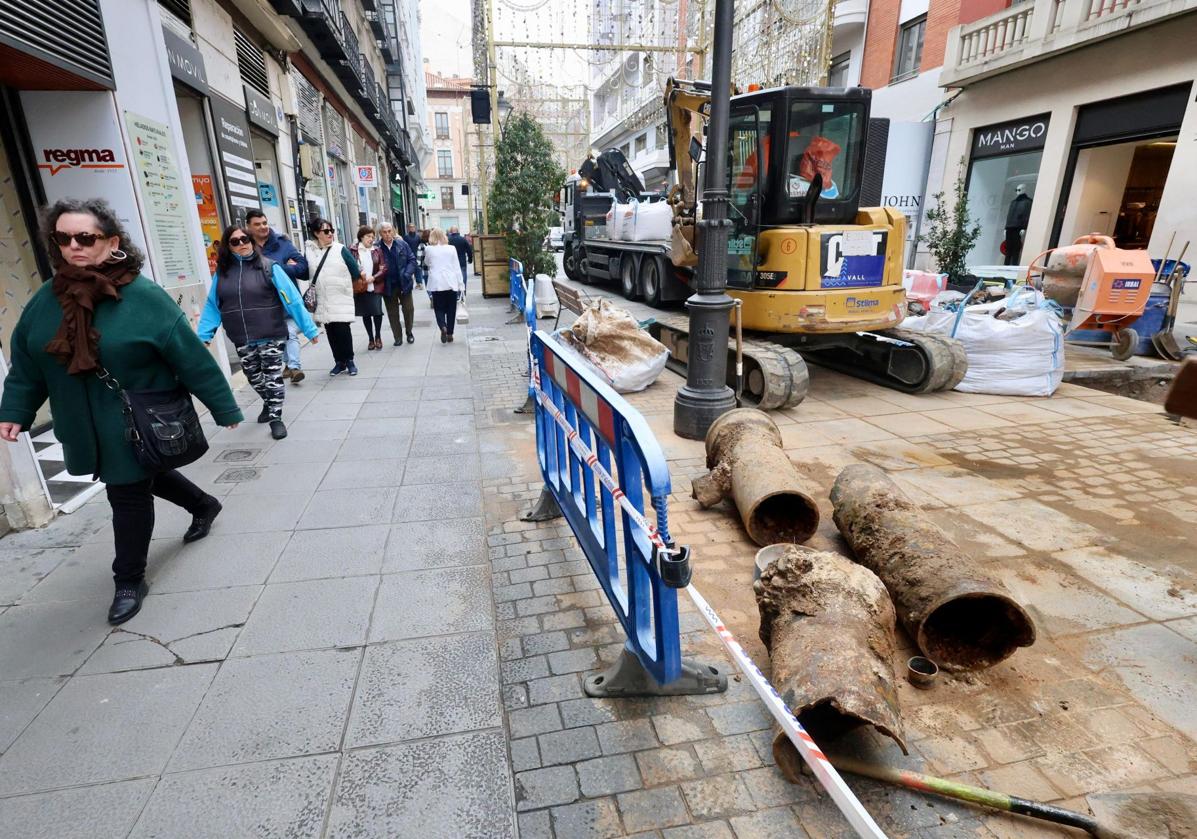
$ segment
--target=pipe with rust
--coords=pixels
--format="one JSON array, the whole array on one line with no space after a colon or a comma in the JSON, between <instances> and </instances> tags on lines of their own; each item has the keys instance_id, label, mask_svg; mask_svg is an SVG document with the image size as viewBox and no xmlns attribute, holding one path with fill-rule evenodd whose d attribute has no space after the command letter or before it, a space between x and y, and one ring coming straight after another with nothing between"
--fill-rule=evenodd
<instances>
[{"instance_id":1,"label":"pipe with rust","mask_svg":"<svg viewBox=\"0 0 1197 839\"><path fill-rule=\"evenodd\" d=\"M838 477L831 492L835 523L853 550L859 562L879 576L890 593L901 621L924 655L948 670L979 670L999 663L1020 648L1034 643L1036 631L1030 616L997 579L992 577L925 516L881 469L865 463L847 466Z\"/></svg>"},{"instance_id":2,"label":"pipe with rust","mask_svg":"<svg viewBox=\"0 0 1197 839\"><path fill-rule=\"evenodd\" d=\"M760 546L805 542L816 530L820 521L817 505L801 485L799 474L783 450L780 431L769 415L757 409L741 408L725 413L711 425L705 438L709 474L693 481L693 496L706 509L727 498L733 499L750 538Z\"/></svg>"},{"instance_id":3,"label":"pipe with rust","mask_svg":"<svg viewBox=\"0 0 1197 839\"><path fill-rule=\"evenodd\" d=\"M760 636L771 656L773 684L801 723L820 745L866 723L891 738L906 752L892 665L895 652L896 613L883 583L869 570L840 555L793 545L778 545L761 551L773 557L753 586L761 618ZM785 733L778 733L772 746L779 769L794 784L802 774L802 760Z\"/></svg>"}]
</instances>

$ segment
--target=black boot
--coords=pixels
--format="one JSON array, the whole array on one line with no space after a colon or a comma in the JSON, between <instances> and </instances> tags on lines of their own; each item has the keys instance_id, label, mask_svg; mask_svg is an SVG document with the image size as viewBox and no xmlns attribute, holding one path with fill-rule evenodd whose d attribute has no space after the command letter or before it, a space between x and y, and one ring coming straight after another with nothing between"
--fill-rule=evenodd
<instances>
[{"instance_id":1,"label":"black boot","mask_svg":"<svg viewBox=\"0 0 1197 839\"><path fill-rule=\"evenodd\" d=\"M108 615L108 622L113 625L118 625L128 620L137 614L149 589L148 584L143 580L137 584L118 584Z\"/></svg>"},{"instance_id":2,"label":"black boot","mask_svg":"<svg viewBox=\"0 0 1197 839\"><path fill-rule=\"evenodd\" d=\"M269 422L271 418L270 413L270 409L264 405L257 419L257 423L265 423Z\"/></svg>"},{"instance_id":3,"label":"black boot","mask_svg":"<svg viewBox=\"0 0 1197 839\"><path fill-rule=\"evenodd\" d=\"M273 439L278 440L284 439L287 435L287 428L281 419L275 419L270 422L271 435Z\"/></svg>"},{"instance_id":4,"label":"black boot","mask_svg":"<svg viewBox=\"0 0 1197 839\"><path fill-rule=\"evenodd\" d=\"M202 539L208 535L215 519L223 508L220 502L214 497L208 496L200 513L194 514L192 523L183 536L184 543L190 543Z\"/></svg>"}]
</instances>

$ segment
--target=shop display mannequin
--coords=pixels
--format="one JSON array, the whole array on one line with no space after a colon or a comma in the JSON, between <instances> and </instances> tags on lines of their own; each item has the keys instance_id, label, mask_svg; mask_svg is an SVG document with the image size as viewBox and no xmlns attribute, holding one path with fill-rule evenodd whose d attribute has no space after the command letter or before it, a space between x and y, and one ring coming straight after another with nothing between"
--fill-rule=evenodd
<instances>
[{"instance_id":1,"label":"shop display mannequin","mask_svg":"<svg viewBox=\"0 0 1197 839\"><path fill-rule=\"evenodd\" d=\"M1020 261L1024 232L1027 227L1032 203L1032 198L1026 194L1024 185L1018 184L1015 190L1015 195L1008 208L1005 227L1005 265L1018 265Z\"/></svg>"}]
</instances>

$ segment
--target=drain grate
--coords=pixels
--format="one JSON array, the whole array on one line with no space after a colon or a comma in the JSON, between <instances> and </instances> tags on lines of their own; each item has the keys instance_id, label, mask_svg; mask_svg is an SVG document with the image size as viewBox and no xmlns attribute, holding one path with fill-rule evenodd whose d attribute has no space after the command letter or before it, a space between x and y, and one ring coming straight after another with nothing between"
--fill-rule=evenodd
<instances>
[{"instance_id":1,"label":"drain grate","mask_svg":"<svg viewBox=\"0 0 1197 839\"><path fill-rule=\"evenodd\" d=\"M221 473L215 480L216 483L236 483L255 480L259 478L261 474L260 470L252 467L240 467L228 469Z\"/></svg>"},{"instance_id":2,"label":"drain grate","mask_svg":"<svg viewBox=\"0 0 1197 839\"><path fill-rule=\"evenodd\" d=\"M254 460L262 451L262 448L246 448L242 449L227 449L214 459L217 462L245 462Z\"/></svg>"}]
</instances>

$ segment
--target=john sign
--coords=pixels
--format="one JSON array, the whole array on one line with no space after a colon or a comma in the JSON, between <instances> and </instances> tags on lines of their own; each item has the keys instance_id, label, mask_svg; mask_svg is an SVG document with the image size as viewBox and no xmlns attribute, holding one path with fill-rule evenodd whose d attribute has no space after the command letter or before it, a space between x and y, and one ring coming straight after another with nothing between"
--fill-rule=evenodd
<instances>
[{"instance_id":1,"label":"john sign","mask_svg":"<svg viewBox=\"0 0 1197 839\"><path fill-rule=\"evenodd\" d=\"M1049 122L1049 113L1005 123L974 129L972 149L972 159L979 159L1042 149L1045 143Z\"/></svg>"}]
</instances>

